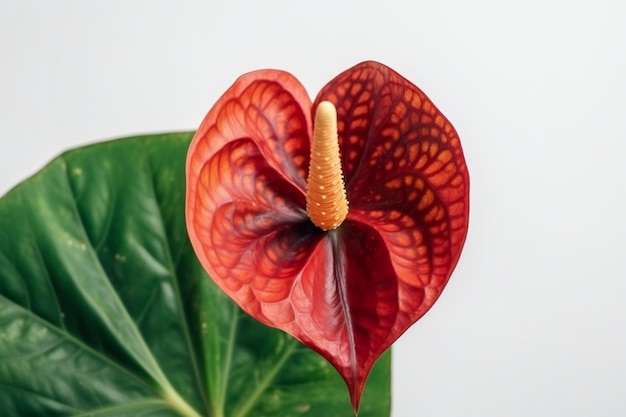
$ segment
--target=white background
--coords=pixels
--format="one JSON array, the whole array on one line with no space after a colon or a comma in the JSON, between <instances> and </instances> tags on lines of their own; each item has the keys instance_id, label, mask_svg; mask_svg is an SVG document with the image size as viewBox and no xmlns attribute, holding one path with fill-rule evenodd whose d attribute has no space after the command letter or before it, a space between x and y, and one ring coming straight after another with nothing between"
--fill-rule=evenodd
<instances>
[{"instance_id":1,"label":"white background","mask_svg":"<svg viewBox=\"0 0 626 417\"><path fill-rule=\"evenodd\" d=\"M484 0L460 1L251 1L211 2L109 1L1 1L0 12L0 195L66 149L105 139L139 133L195 129L212 104L240 73L269 66L290 71L302 81L312 96L333 76L364 59L381 60L420 86L452 121L461 136L472 180L471 228L461 262L437 305L395 345L393 384L393 417L625 416L626 410L626 273L624 269L626 225L626 4L623 0L502 2Z\"/></svg>"}]
</instances>

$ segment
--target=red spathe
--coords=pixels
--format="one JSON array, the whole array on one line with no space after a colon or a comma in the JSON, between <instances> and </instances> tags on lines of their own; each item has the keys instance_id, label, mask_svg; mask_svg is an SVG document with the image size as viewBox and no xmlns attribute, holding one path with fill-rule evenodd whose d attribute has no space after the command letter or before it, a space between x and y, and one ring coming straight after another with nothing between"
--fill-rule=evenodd
<instances>
[{"instance_id":1,"label":"red spathe","mask_svg":"<svg viewBox=\"0 0 626 417\"><path fill-rule=\"evenodd\" d=\"M469 178L457 132L421 90L389 68L376 62L364 62L342 73L323 88L313 104L298 80L284 71L262 70L243 75L217 102L202 123L191 144L187 161L186 221L191 242L207 273L241 308L260 321L286 331L328 359L345 379L356 411L369 372L378 357L434 304L447 282L459 258L467 233L469 209ZM328 100L337 107L339 143L349 208L347 219L338 229L326 232L314 226L307 217L305 197L313 127L311 118L318 102Z\"/></svg>"}]
</instances>

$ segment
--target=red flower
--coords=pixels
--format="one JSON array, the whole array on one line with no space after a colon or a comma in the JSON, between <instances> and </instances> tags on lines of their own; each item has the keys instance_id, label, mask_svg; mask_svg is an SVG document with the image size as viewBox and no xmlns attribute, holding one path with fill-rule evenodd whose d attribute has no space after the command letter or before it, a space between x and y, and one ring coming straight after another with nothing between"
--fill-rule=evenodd
<instances>
[{"instance_id":1,"label":"red flower","mask_svg":"<svg viewBox=\"0 0 626 417\"><path fill-rule=\"evenodd\" d=\"M283 329L327 358L336 367L348 385L355 411L369 371L378 357L435 303L447 282L459 258L468 228L469 179L459 139L453 127L421 90L389 68L376 62L364 62L342 73L323 88L313 104L299 81L287 72L263 70L242 75L211 109L195 136L189 150L187 164L187 226L194 249L208 274L242 309L265 324ZM339 147L349 209L346 220L335 230L325 231L314 225L307 214L306 201L314 111L322 100L336 105Z\"/></svg>"}]
</instances>

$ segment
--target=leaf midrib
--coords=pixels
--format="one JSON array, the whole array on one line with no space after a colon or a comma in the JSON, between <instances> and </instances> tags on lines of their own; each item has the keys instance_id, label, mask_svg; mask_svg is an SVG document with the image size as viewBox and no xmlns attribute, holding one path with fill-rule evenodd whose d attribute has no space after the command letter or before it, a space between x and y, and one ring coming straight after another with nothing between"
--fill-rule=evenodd
<instances>
[{"instance_id":1,"label":"leaf midrib","mask_svg":"<svg viewBox=\"0 0 626 417\"><path fill-rule=\"evenodd\" d=\"M163 214L158 194L152 167L149 158L145 161L148 172L148 176L151 180L150 182L152 192L159 216L159 221L165 237L166 255L167 267L172 278L172 287L176 296L178 316L182 323L186 349L189 354L191 364L194 371L194 377L197 385L200 398L206 410L208 410L208 402L201 381L201 371L199 365L199 361L195 352L192 346L189 324L188 320L184 312L182 295L178 283L177 265L174 261L172 250L168 236ZM177 258L180 260L180 256Z\"/></svg>"},{"instance_id":2,"label":"leaf midrib","mask_svg":"<svg viewBox=\"0 0 626 417\"><path fill-rule=\"evenodd\" d=\"M147 372L157 372L154 376L159 383L161 390L155 391L174 408L181 412L186 416L195 417L199 415L174 388L149 348L135 321L131 318L124 303L118 298L122 312L126 314L140 345L152 370L146 368ZM190 354L195 373L197 383L199 383L197 361L191 345L187 321L185 315L181 313L182 300L172 257L164 221L154 183L154 177L147 158L146 160L147 172L156 206L159 214L159 222L161 226L167 250L166 251L167 257L166 262L172 278L172 286L177 298L178 312L183 324L187 350ZM89 237L82 215L78 206L78 198L73 187L72 181L69 176L68 161L62 156L61 161L65 166L64 170L67 187L72 198L74 212L89 245L99 263L102 265L96 249ZM107 317L100 312L99 317ZM203 392L201 384L199 393ZM113 287L113 292L118 294ZM206 399L201 394L202 400Z\"/></svg>"},{"instance_id":3,"label":"leaf midrib","mask_svg":"<svg viewBox=\"0 0 626 417\"><path fill-rule=\"evenodd\" d=\"M25 315L29 316L31 320L35 321L52 333L59 335L61 339L65 338L67 342L72 343L108 365L118 370L127 375L132 379L140 383L150 390L155 392L156 396L160 394L156 388L145 380L113 360L84 342L70 333L66 330L52 324L42 318L30 310L16 303L0 294L0 298L6 300L18 309L23 310Z\"/></svg>"},{"instance_id":4,"label":"leaf midrib","mask_svg":"<svg viewBox=\"0 0 626 417\"><path fill-rule=\"evenodd\" d=\"M109 407L105 407L95 410L84 412L79 413L81 414L74 414L70 417L96 417L99 415L104 413L105 416L110 416L112 412L116 412L129 411L136 409L139 411L144 411L146 406L160 407L169 408L170 405L164 400L160 399L146 399L137 401Z\"/></svg>"},{"instance_id":5,"label":"leaf midrib","mask_svg":"<svg viewBox=\"0 0 626 417\"><path fill-rule=\"evenodd\" d=\"M228 389L228 383L230 378L230 374L232 366L232 362L236 339L237 330L239 323L239 310L233 302L232 306L233 312L233 317L231 321L228 338L225 362L222 374L221 388L220 396L214 409L215 413L215 417L224 417L225 415L226 400Z\"/></svg>"}]
</instances>

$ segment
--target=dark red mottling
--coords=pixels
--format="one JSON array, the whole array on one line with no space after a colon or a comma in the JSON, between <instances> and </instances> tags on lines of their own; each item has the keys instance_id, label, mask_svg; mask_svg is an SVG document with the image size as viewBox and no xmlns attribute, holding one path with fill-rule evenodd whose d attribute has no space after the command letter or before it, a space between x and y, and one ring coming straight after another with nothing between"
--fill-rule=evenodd
<instances>
[{"instance_id":1,"label":"dark red mottling","mask_svg":"<svg viewBox=\"0 0 626 417\"><path fill-rule=\"evenodd\" d=\"M241 76L210 110L190 146L187 163L187 224L191 242L204 268L220 287L247 312L264 323L286 331L327 358L336 367L348 385L355 411L368 374L377 358L413 323L426 313L440 295L458 261L466 237L469 212L469 178L459 139L453 127L421 90L389 68L376 62L364 62L342 73L323 88L313 104L300 83L291 74L274 70L261 70ZM315 227L307 218L305 198L313 112L318 102L329 99L337 106L340 149L350 210L344 225L327 233Z\"/></svg>"}]
</instances>

